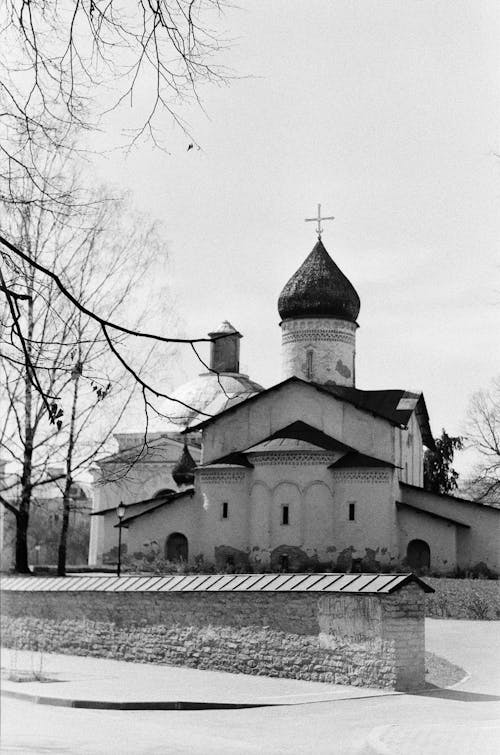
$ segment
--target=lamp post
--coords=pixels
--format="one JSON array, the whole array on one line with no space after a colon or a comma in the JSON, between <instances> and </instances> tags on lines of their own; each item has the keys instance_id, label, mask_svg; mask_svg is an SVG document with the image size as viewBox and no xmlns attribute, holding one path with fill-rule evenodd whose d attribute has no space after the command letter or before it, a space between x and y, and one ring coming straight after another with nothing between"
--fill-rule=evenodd
<instances>
[{"instance_id":1,"label":"lamp post","mask_svg":"<svg viewBox=\"0 0 500 755\"><path fill-rule=\"evenodd\" d=\"M119 530L118 539L118 553L117 572L117 576L120 577L121 575L121 551L122 529L122 520L125 513L125 506L121 500L117 507L116 511L118 519L118 532Z\"/></svg>"}]
</instances>

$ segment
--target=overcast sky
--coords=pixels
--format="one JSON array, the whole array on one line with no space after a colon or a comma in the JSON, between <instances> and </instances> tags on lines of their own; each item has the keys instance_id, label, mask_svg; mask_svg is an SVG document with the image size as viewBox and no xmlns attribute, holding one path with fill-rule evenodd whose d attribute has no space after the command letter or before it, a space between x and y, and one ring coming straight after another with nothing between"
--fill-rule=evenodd
<instances>
[{"instance_id":1,"label":"overcast sky","mask_svg":"<svg viewBox=\"0 0 500 755\"><path fill-rule=\"evenodd\" d=\"M424 390L435 436L444 427L452 434L460 433L469 397L499 372L500 279L499 250L500 107L498 95L500 7L497 1L382 0L278 1L253 0L225 13L220 26L234 42L223 59L240 77L229 86L201 91L206 114L192 106L184 112L202 149L187 151L187 139L166 124L170 155L144 145L126 158L120 152L97 164L99 176L131 190L135 204L164 223L166 271L183 333L201 336L227 318L242 332L241 369L267 387L280 380L280 331L276 304L279 292L316 243L313 225L304 223L321 201L324 212L337 218L325 225L323 241L330 254L354 285L361 298L357 347L357 386L364 389L403 388ZM187 359L172 377L177 383L202 370ZM156 323L159 329L172 333L169 323Z\"/></svg>"}]
</instances>

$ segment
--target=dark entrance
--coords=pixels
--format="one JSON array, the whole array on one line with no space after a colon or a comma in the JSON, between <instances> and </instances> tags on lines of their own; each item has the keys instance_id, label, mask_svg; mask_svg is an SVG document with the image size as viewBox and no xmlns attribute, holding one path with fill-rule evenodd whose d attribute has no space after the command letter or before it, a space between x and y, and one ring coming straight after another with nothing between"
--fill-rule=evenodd
<instances>
[{"instance_id":1,"label":"dark entrance","mask_svg":"<svg viewBox=\"0 0 500 755\"><path fill-rule=\"evenodd\" d=\"M188 540L182 533L172 533L167 539L165 549L166 561L188 561Z\"/></svg>"},{"instance_id":2,"label":"dark entrance","mask_svg":"<svg viewBox=\"0 0 500 755\"><path fill-rule=\"evenodd\" d=\"M408 543L407 550L407 563L415 572L430 567L430 547L425 541L418 539L414 539Z\"/></svg>"}]
</instances>

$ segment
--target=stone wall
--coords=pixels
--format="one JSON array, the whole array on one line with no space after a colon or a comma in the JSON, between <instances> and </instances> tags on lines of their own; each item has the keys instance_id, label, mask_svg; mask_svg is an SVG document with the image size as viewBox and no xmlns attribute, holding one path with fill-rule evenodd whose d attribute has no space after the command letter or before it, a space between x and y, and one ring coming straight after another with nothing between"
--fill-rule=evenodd
<instances>
[{"instance_id":1,"label":"stone wall","mask_svg":"<svg viewBox=\"0 0 500 755\"><path fill-rule=\"evenodd\" d=\"M417 585L411 584L392 594L354 595L305 593L245 592L79 592L7 591L3 593L2 640L5 646L145 662L163 663L207 669L403 690L421 688L424 683L424 593Z\"/></svg>"}]
</instances>

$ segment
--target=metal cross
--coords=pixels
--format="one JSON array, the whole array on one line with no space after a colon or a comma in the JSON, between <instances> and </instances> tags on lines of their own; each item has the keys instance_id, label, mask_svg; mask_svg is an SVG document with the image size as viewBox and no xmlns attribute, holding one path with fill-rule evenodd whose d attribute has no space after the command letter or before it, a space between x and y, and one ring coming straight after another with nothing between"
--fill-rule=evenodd
<instances>
[{"instance_id":1,"label":"metal cross","mask_svg":"<svg viewBox=\"0 0 500 755\"><path fill-rule=\"evenodd\" d=\"M305 222L317 222L317 226L316 231L319 239L321 239L322 229L321 225L321 221L328 220L333 220L334 216L325 217L321 217L321 204L318 204L318 213L317 217L305 219Z\"/></svg>"}]
</instances>

